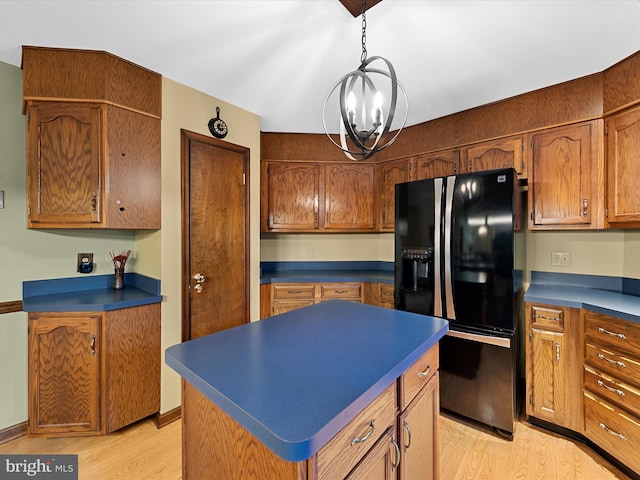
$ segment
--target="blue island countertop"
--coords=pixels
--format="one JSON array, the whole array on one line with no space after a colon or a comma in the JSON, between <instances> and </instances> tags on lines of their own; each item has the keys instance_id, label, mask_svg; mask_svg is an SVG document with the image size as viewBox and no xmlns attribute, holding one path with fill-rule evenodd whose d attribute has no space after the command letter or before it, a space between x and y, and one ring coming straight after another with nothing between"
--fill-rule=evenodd
<instances>
[{"instance_id":1,"label":"blue island countertop","mask_svg":"<svg viewBox=\"0 0 640 480\"><path fill-rule=\"evenodd\" d=\"M166 350L166 363L197 389L282 458L288 461L301 461L311 457L343 428L352 419L448 332L448 322L442 319L346 301L334 300L296 310L172 346Z\"/></svg>"}]
</instances>

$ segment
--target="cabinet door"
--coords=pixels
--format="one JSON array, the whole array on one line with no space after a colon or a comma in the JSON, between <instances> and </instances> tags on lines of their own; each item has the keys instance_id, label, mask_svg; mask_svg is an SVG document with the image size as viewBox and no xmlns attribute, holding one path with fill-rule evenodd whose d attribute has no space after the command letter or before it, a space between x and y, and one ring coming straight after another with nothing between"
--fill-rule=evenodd
<instances>
[{"instance_id":1,"label":"cabinet door","mask_svg":"<svg viewBox=\"0 0 640 480\"><path fill-rule=\"evenodd\" d=\"M438 428L439 406L439 373L436 373L407 407L400 417L398 426L399 432L398 436L400 440L399 445L401 452L401 458L399 466L399 480L430 479L437 479L439 475Z\"/></svg>"},{"instance_id":2,"label":"cabinet door","mask_svg":"<svg viewBox=\"0 0 640 480\"><path fill-rule=\"evenodd\" d=\"M362 459L358 465L353 469L345 479L346 480L395 480L395 470L398 460L398 453L397 444L393 438L394 428L389 428L385 433Z\"/></svg>"},{"instance_id":3,"label":"cabinet door","mask_svg":"<svg viewBox=\"0 0 640 480\"><path fill-rule=\"evenodd\" d=\"M640 108L636 108L611 116L607 121L607 158L608 180L607 186L608 196L608 221L610 225L616 227L640 227L640 190L636 182L640 176Z\"/></svg>"},{"instance_id":4,"label":"cabinet door","mask_svg":"<svg viewBox=\"0 0 640 480\"><path fill-rule=\"evenodd\" d=\"M529 225L531 229L550 227L567 226L575 228L602 228L603 181L597 180L604 177L600 159L601 153L598 139L602 134L595 130L600 123L588 122L582 124L560 127L543 131L532 135L532 166L529 181Z\"/></svg>"},{"instance_id":5,"label":"cabinet door","mask_svg":"<svg viewBox=\"0 0 640 480\"><path fill-rule=\"evenodd\" d=\"M416 180L443 177L457 174L460 170L459 166L460 160L460 151L456 149L454 150L446 150L419 155L415 158Z\"/></svg>"},{"instance_id":6,"label":"cabinet door","mask_svg":"<svg viewBox=\"0 0 640 480\"><path fill-rule=\"evenodd\" d=\"M100 337L101 315L58 313L36 314L30 313L29 321L29 434L58 435L96 432L100 430L100 365L102 353Z\"/></svg>"},{"instance_id":7,"label":"cabinet door","mask_svg":"<svg viewBox=\"0 0 640 480\"><path fill-rule=\"evenodd\" d=\"M319 229L321 168L319 164L308 163L275 162L267 164L266 181L266 223L267 231L290 230L315 230Z\"/></svg>"},{"instance_id":8,"label":"cabinet door","mask_svg":"<svg viewBox=\"0 0 640 480\"><path fill-rule=\"evenodd\" d=\"M579 309L527 303L526 314L526 330L529 336L526 345L526 379L527 399L526 408L527 414L579 432L583 432L584 426L582 407L582 368L584 353L583 341L584 331Z\"/></svg>"},{"instance_id":9,"label":"cabinet door","mask_svg":"<svg viewBox=\"0 0 640 480\"><path fill-rule=\"evenodd\" d=\"M374 200L375 164L358 165L348 164L326 165L325 184L325 217L324 228L333 229L373 231L375 226L374 219Z\"/></svg>"},{"instance_id":10,"label":"cabinet door","mask_svg":"<svg viewBox=\"0 0 640 480\"><path fill-rule=\"evenodd\" d=\"M526 178L524 155L524 141L522 136L516 136L503 139L489 141L474 145L465 149L466 165L467 172L474 172L513 167L520 178Z\"/></svg>"},{"instance_id":11,"label":"cabinet door","mask_svg":"<svg viewBox=\"0 0 640 480\"><path fill-rule=\"evenodd\" d=\"M101 223L102 184L101 177L101 109L99 105L87 103L37 102L29 104L28 109L27 151L28 215L30 228L39 227L43 228L60 225L71 227L75 224Z\"/></svg>"},{"instance_id":12,"label":"cabinet door","mask_svg":"<svg viewBox=\"0 0 640 480\"><path fill-rule=\"evenodd\" d=\"M109 228L126 229L159 229L161 225L160 212L161 188L160 119L129 110L106 104L105 111L106 158L108 169L105 176L105 200L103 212L105 226Z\"/></svg>"},{"instance_id":13,"label":"cabinet door","mask_svg":"<svg viewBox=\"0 0 640 480\"><path fill-rule=\"evenodd\" d=\"M393 231L395 227L395 184L406 182L409 180L409 163L407 159L401 159L382 163L377 166L377 173L379 180L379 219L380 231Z\"/></svg>"}]
</instances>

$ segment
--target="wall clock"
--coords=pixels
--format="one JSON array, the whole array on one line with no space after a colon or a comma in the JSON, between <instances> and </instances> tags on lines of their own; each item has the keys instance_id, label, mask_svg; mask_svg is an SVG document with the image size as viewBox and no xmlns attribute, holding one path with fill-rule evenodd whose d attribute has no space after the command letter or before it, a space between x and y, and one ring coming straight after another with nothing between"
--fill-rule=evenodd
<instances>
[{"instance_id":1,"label":"wall clock","mask_svg":"<svg viewBox=\"0 0 640 480\"><path fill-rule=\"evenodd\" d=\"M226 124L220 117L220 108L216 106L216 114L217 114L216 118L211 118L208 124L208 127L212 135L217 138L224 138L228 132L228 128Z\"/></svg>"}]
</instances>

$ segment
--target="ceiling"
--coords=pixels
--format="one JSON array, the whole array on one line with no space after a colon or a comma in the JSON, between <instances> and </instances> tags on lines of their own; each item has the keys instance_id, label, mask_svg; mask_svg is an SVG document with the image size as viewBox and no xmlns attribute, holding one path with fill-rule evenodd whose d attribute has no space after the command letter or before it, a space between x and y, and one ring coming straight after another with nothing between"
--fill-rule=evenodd
<instances>
[{"instance_id":1,"label":"ceiling","mask_svg":"<svg viewBox=\"0 0 640 480\"><path fill-rule=\"evenodd\" d=\"M0 61L20 66L22 45L104 50L260 116L262 132L323 133L322 106L326 95L339 77L359 67L361 51L361 17L355 17L337 0L123 0L58 1L2 0L0 4ZM640 49L640 0L383 0L366 11L368 57L380 55L391 61L409 99L408 126L515 95L601 71Z\"/></svg>"}]
</instances>

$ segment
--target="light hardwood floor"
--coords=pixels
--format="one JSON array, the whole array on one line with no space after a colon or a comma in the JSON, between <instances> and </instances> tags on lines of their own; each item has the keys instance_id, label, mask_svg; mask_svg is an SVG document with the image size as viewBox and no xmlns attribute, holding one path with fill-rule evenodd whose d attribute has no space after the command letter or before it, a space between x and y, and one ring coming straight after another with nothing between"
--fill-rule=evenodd
<instances>
[{"instance_id":1,"label":"light hardwood floor","mask_svg":"<svg viewBox=\"0 0 640 480\"><path fill-rule=\"evenodd\" d=\"M519 423L513 441L508 441L480 429L470 427L461 422L441 415L440 430L440 462L441 480L627 480L627 477L585 446L524 423ZM29 454L71 453L79 455L79 480L181 480L181 421L176 421L158 430L151 420L145 420L104 437L83 437L48 439L31 439L24 437L0 445L0 453Z\"/></svg>"}]
</instances>

